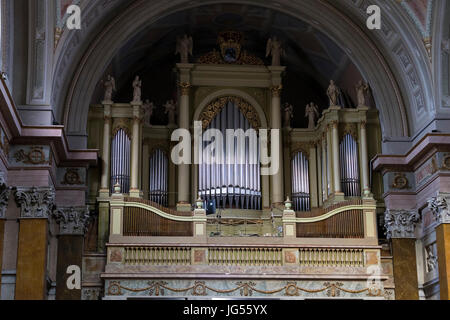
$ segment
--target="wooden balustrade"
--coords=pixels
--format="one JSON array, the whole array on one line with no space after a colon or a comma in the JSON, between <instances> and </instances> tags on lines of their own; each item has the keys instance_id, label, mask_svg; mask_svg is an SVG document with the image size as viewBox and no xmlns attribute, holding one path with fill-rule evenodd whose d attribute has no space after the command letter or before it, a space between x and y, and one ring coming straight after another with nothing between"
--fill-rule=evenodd
<instances>
[{"instance_id":1,"label":"wooden balustrade","mask_svg":"<svg viewBox=\"0 0 450 320\"><path fill-rule=\"evenodd\" d=\"M323 267L327 266L348 267L360 267L364 266L364 249L349 249L321 248L299 248L299 262L301 266L306 266Z\"/></svg>"},{"instance_id":2,"label":"wooden balustrade","mask_svg":"<svg viewBox=\"0 0 450 320\"><path fill-rule=\"evenodd\" d=\"M254 266L282 266L282 249L278 248L210 248L208 251L208 259L210 265L217 265L221 266L225 265Z\"/></svg>"},{"instance_id":3,"label":"wooden balustrade","mask_svg":"<svg viewBox=\"0 0 450 320\"><path fill-rule=\"evenodd\" d=\"M125 247L125 264L130 265L189 265L191 262L191 248L183 247Z\"/></svg>"}]
</instances>

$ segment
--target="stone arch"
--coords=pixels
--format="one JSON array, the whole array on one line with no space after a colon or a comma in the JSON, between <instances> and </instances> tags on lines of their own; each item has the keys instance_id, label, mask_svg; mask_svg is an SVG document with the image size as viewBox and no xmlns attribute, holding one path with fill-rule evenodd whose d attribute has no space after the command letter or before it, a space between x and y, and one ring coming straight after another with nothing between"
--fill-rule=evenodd
<instances>
[{"instance_id":1,"label":"stone arch","mask_svg":"<svg viewBox=\"0 0 450 320\"><path fill-rule=\"evenodd\" d=\"M277 3L262 3L256 0L238 1L231 0L226 2L259 6L279 11L309 23L339 44L345 44L344 48L363 75L372 85L376 103L380 111L381 123L384 136L391 137L403 137L412 135L418 128L415 109L424 106L425 111L421 110L422 115L434 107L434 101L432 96L427 72L418 73L414 68L416 78L417 90L413 91L402 63L408 62L407 68L425 65L421 60L424 50L417 50L410 41L401 42L397 50L390 48L383 37L385 33L399 33L397 29L404 21L396 21L390 14L384 19L387 30L378 32L376 36L368 35L363 24L359 25L355 21L363 22L365 13L363 6L352 3L337 3L333 5L323 0L307 0L297 3L281 0ZM55 104L64 106L63 122L66 126L68 135L83 136L91 96L95 87L107 66L125 40L159 19L179 11L218 2L213 0L197 1L176 0L171 2L138 0L120 13L101 31L77 63L78 68L66 90L55 100ZM343 13L345 8L357 13L351 18ZM380 6L387 5L377 0ZM425 66L424 70L430 69Z\"/></svg>"}]
</instances>

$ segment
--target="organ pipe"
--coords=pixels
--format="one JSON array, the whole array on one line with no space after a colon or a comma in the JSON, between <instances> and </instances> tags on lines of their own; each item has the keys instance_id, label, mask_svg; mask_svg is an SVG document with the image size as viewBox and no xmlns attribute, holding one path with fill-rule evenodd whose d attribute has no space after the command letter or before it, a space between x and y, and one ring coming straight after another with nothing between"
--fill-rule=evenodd
<instances>
[{"instance_id":1,"label":"organ pipe","mask_svg":"<svg viewBox=\"0 0 450 320\"><path fill-rule=\"evenodd\" d=\"M345 196L355 197L361 195L360 181L359 170L359 163L358 148L357 143L354 138L350 134L346 134L340 144L341 175L341 185Z\"/></svg>"},{"instance_id":2,"label":"organ pipe","mask_svg":"<svg viewBox=\"0 0 450 320\"><path fill-rule=\"evenodd\" d=\"M156 149L152 154L150 158L150 183L149 192L151 201L167 207L168 205L168 159L165 153L161 149Z\"/></svg>"},{"instance_id":3,"label":"organ pipe","mask_svg":"<svg viewBox=\"0 0 450 320\"><path fill-rule=\"evenodd\" d=\"M111 148L111 192L114 193L114 185L118 182L121 188L121 193L129 193L130 187L130 154L131 140L123 129L119 129L114 137L112 141Z\"/></svg>"},{"instance_id":4,"label":"organ pipe","mask_svg":"<svg viewBox=\"0 0 450 320\"><path fill-rule=\"evenodd\" d=\"M310 211L310 199L309 176L309 162L307 156L302 152L297 152L291 161L292 173L292 199L295 211Z\"/></svg>"},{"instance_id":5,"label":"organ pipe","mask_svg":"<svg viewBox=\"0 0 450 320\"><path fill-rule=\"evenodd\" d=\"M201 142L199 170L199 195L204 201L215 200L217 208L232 208L256 210L261 209L261 190L259 160L259 147L257 141L253 141L250 137L245 139L245 146L242 153L237 143L238 138L234 137L228 142L227 129L231 129L235 130L242 129L244 133L251 128L250 124L234 103L229 102L215 118L211 122L206 130L212 129L216 129L220 131L224 137L222 155L219 162L215 161L211 163L212 158L210 152L201 152L212 142ZM234 153L233 157L227 153L227 146L232 146Z\"/></svg>"}]
</instances>

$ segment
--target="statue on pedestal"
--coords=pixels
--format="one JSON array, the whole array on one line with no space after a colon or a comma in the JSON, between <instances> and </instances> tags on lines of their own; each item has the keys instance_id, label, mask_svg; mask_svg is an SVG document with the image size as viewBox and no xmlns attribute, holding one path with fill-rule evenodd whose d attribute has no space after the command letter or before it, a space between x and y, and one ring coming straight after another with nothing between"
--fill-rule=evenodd
<instances>
[{"instance_id":1,"label":"statue on pedestal","mask_svg":"<svg viewBox=\"0 0 450 320\"><path fill-rule=\"evenodd\" d=\"M136 76L134 81L133 82L132 87L133 85L133 101L131 102L141 102L141 92L142 82L139 78L139 76Z\"/></svg>"},{"instance_id":2,"label":"statue on pedestal","mask_svg":"<svg viewBox=\"0 0 450 320\"><path fill-rule=\"evenodd\" d=\"M316 125L315 122L317 117L318 119L320 115L319 116L318 106L311 102L311 103L306 105L305 114L305 118L306 116L309 120L308 125L308 129L314 129Z\"/></svg>"},{"instance_id":3,"label":"statue on pedestal","mask_svg":"<svg viewBox=\"0 0 450 320\"><path fill-rule=\"evenodd\" d=\"M165 109L165 114L168 114L168 125L175 125L176 104L175 104L174 100L170 100L164 105Z\"/></svg>"},{"instance_id":4,"label":"statue on pedestal","mask_svg":"<svg viewBox=\"0 0 450 320\"><path fill-rule=\"evenodd\" d=\"M330 107L333 106L337 106L338 104L338 98L340 93L340 89L336 86L333 80L330 80L330 84L327 90L327 96L329 97L330 103Z\"/></svg>"},{"instance_id":5,"label":"statue on pedestal","mask_svg":"<svg viewBox=\"0 0 450 320\"><path fill-rule=\"evenodd\" d=\"M108 75L106 81L101 81L103 84L105 89L104 100L104 101L108 102L112 102L112 95L113 91L116 91L115 78L110 75Z\"/></svg>"},{"instance_id":6,"label":"statue on pedestal","mask_svg":"<svg viewBox=\"0 0 450 320\"><path fill-rule=\"evenodd\" d=\"M293 106L290 104L289 103L285 103L284 108L284 126L287 127L291 127L291 120L293 117Z\"/></svg>"},{"instance_id":7,"label":"statue on pedestal","mask_svg":"<svg viewBox=\"0 0 450 320\"><path fill-rule=\"evenodd\" d=\"M191 55L192 57L193 51L193 38L185 34L183 37L178 37L177 40L176 53L174 54L180 54L180 62L185 64L189 63L189 55Z\"/></svg>"},{"instance_id":8,"label":"statue on pedestal","mask_svg":"<svg viewBox=\"0 0 450 320\"><path fill-rule=\"evenodd\" d=\"M151 126L151 119L155 106L153 102L151 102L147 99L144 103L142 107L142 108L144 112L144 120L147 125Z\"/></svg>"},{"instance_id":9,"label":"statue on pedestal","mask_svg":"<svg viewBox=\"0 0 450 320\"><path fill-rule=\"evenodd\" d=\"M367 92L369 88L368 84L360 80L356 86L357 95L358 107L361 106L365 106L366 104L366 92Z\"/></svg>"},{"instance_id":10,"label":"statue on pedestal","mask_svg":"<svg viewBox=\"0 0 450 320\"><path fill-rule=\"evenodd\" d=\"M284 56L284 50L282 47L281 43L275 35L273 38L269 38L266 49L266 57L272 56L272 66L280 66L281 64L281 56Z\"/></svg>"}]
</instances>

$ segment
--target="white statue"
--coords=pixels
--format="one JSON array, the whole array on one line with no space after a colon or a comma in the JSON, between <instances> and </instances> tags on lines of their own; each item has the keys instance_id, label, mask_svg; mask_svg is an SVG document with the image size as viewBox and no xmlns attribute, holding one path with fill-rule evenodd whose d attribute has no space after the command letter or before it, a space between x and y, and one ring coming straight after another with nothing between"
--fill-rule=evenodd
<instances>
[{"instance_id":1,"label":"white statue","mask_svg":"<svg viewBox=\"0 0 450 320\"><path fill-rule=\"evenodd\" d=\"M290 104L289 103L285 103L284 108L284 126L287 127L291 127L291 120L293 117L293 106Z\"/></svg>"},{"instance_id":2,"label":"white statue","mask_svg":"<svg viewBox=\"0 0 450 320\"><path fill-rule=\"evenodd\" d=\"M134 80L132 85L133 87L133 102L141 102L141 92L142 82L139 78L139 76L136 76Z\"/></svg>"},{"instance_id":3,"label":"white statue","mask_svg":"<svg viewBox=\"0 0 450 320\"><path fill-rule=\"evenodd\" d=\"M340 89L336 86L333 80L330 80L330 84L327 90L327 95L329 98L330 102L330 106L337 106L338 102L338 98L340 93Z\"/></svg>"},{"instance_id":4,"label":"white statue","mask_svg":"<svg viewBox=\"0 0 450 320\"><path fill-rule=\"evenodd\" d=\"M269 38L266 49L266 56L267 58L270 54L272 57L272 66L280 66L281 64L281 56L284 56L284 50L282 47L281 43L275 35L273 38Z\"/></svg>"},{"instance_id":5,"label":"white statue","mask_svg":"<svg viewBox=\"0 0 450 320\"><path fill-rule=\"evenodd\" d=\"M316 125L315 122L316 118L319 118L319 115L318 106L311 102L311 103L306 105L305 113L305 117L307 117L309 121L308 124L308 129L314 129Z\"/></svg>"},{"instance_id":6,"label":"white statue","mask_svg":"<svg viewBox=\"0 0 450 320\"><path fill-rule=\"evenodd\" d=\"M150 127L151 123L151 119L154 109L156 108L153 102L151 102L147 99L144 103L142 107L144 114L145 123L149 125Z\"/></svg>"},{"instance_id":7,"label":"white statue","mask_svg":"<svg viewBox=\"0 0 450 320\"><path fill-rule=\"evenodd\" d=\"M357 96L358 106L365 106L366 104L366 92L367 92L369 88L368 84L367 84L361 80L360 80L356 86Z\"/></svg>"},{"instance_id":8,"label":"white statue","mask_svg":"<svg viewBox=\"0 0 450 320\"><path fill-rule=\"evenodd\" d=\"M112 95L113 91L116 91L115 78L110 75L108 75L106 81L101 81L104 85L105 90L104 101L111 102L112 102Z\"/></svg>"},{"instance_id":9,"label":"white statue","mask_svg":"<svg viewBox=\"0 0 450 320\"><path fill-rule=\"evenodd\" d=\"M177 39L176 54L180 54L181 61L179 62L184 63L189 63L189 55L191 55L192 57L193 51L193 41L192 37L185 34L182 38L178 37Z\"/></svg>"},{"instance_id":10,"label":"white statue","mask_svg":"<svg viewBox=\"0 0 450 320\"><path fill-rule=\"evenodd\" d=\"M172 100L170 100L164 105L165 109L165 114L168 114L168 124L171 125L175 125L176 103Z\"/></svg>"}]
</instances>

